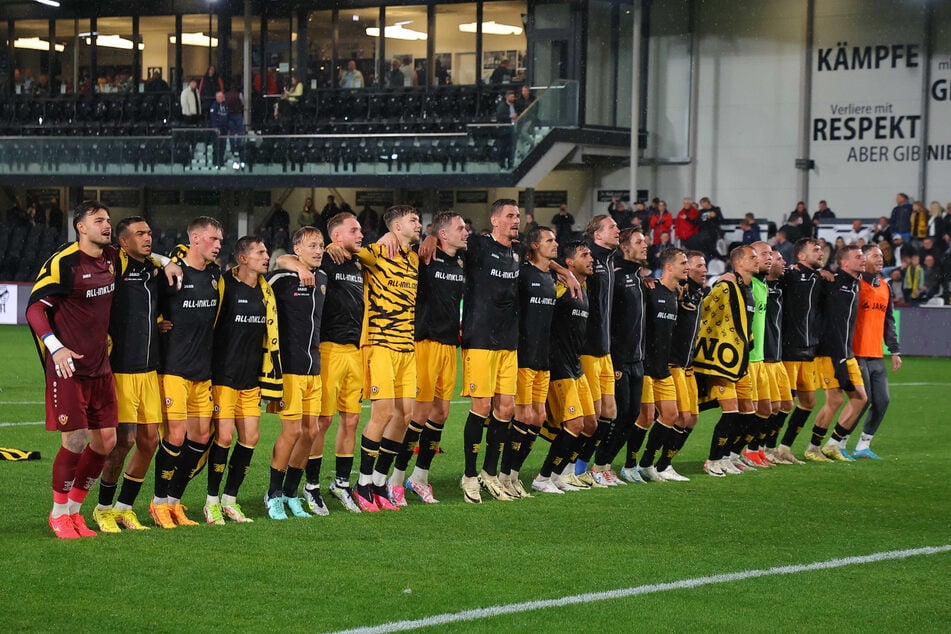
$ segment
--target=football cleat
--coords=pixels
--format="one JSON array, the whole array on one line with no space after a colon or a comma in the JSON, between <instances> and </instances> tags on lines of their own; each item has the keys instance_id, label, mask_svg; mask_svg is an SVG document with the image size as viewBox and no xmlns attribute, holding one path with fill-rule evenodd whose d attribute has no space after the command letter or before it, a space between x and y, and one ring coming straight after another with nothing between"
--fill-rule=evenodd
<instances>
[{"instance_id":1,"label":"football cleat","mask_svg":"<svg viewBox=\"0 0 951 634\"><path fill-rule=\"evenodd\" d=\"M361 513L361 508L353 496L351 487L335 479L330 485L329 492L349 511L355 513Z\"/></svg>"},{"instance_id":2,"label":"football cleat","mask_svg":"<svg viewBox=\"0 0 951 634\"><path fill-rule=\"evenodd\" d=\"M78 512L68 516L75 530L79 537L96 537L97 533L88 528L82 515Z\"/></svg>"},{"instance_id":3,"label":"football cleat","mask_svg":"<svg viewBox=\"0 0 951 634\"><path fill-rule=\"evenodd\" d=\"M821 448L822 455L833 461L852 462L854 460L844 455L837 444L832 445L827 444Z\"/></svg>"},{"instance_id":4,"label":"football cleat","mask_svg":"<svg viewBox=\"0 0 951 634\"><path fill-rule=\"evenodd\" d=\"M188 518L185 514L187 508L179 502L173 505L169 504L169 513L171 518L177 526L196 526L200 524Z\"/></svg>"},{"instance_id":5,"label":"football cleat","mask_svg":"<svg viewBox=\"0 0 951 634\"><path fill-rule=\"evenodd\" d=\"M501 501L512 501L513 499L505 490L497 476L490 475L483 470L477 477L480 484L494 499Z\"/></svg>"},{"instance_id":6,"label":"football cleat","mask_svg":"<svg viewBox=\"0 0 951 634\"><path fill-rule=\"evenodd\" d=\"M521 500L535 497L529 493L524 487L520 479L518 478L510 478L511 487Z\"/></svg>"},{"instance_id":7,"label":"football cleat","mask_svg":"<svg viewBox=\"0 0 951 634\"><path fill-rule=\"evenodd\" d=\"M394 504L385 496L374 492L373 495L373 500L379 510L395 511L399 511L399 507Z\"/></svg>"},{"instance_id":8,"label":"football cleat","mask_svg":"<svg viewBox=\"0 0 951 634\"><path fill-rule=\"evenodd\" d=\"M394 506L401 507L408 506L405 497L405 485L387 485L387 495L388 499Z\"/></svg>"},{"instance_id":9,"label":"football cleat","mask_svg":"<svg viewBox=\"0 0 951 634\"><path fill-rule=\"evenodd\" d=\"M269 518L275 520L284 520L288 519L284 506L284 498L282 495L276 496L272 498L266 493L264 497L264 502L267 509Z\"/></svg>"},{"instance_id":10,"label":"football cleat","mask_svg":"<svg viewBox=\"0 0 951 634\"><path fill-rule=\"evenodd\" d=\"M863 449L856 449L853 454L855 459L861 459L882 460L882 458L875 453L869 448L865 448Z\"/></svg>"},{"instance_id":11,"label":"football cleat","mask_svg":"<svg viewBox=\"0 0 951 634\"><path fill-rule=\"evenodd\" d=\"M297 518L310 518L314 516L303 508L304 503L304 499L300 497L293 497L289 498L285 497L284 499L292 515ZM323 515L330 514L326 506L323 502L322 498L319 498L319 505L317 508L323 511ZM316 514L320 515L322 513L318 512Z\"/></svg>"},{"instance_id":12,"label":"football cleat","mask_svg":"<svg viewBox=\"0 0 951 634\"><path fill-rule=\"evenodd\" d=\"M564 491L557 487L550 477L543 477L539 475L534 478L531 485L532 490L543 493L564 494Z\"/></svg>"},{"instance_id":13,"label":"football cleat","mask_svg":"<svg viewBox=\"0 0 951 634\"><path fill-rule=\"evenodd\" d=\"M777 457L781 457L785 464L789 464L798 465L804 464L804 462L798 459L793 453L789 447L781 446L776 450Z\"/></svg>"},{"instance_id":14,"label":"football cleat","mask_svg":"<svg viewBox=\"0 0 951 634\"><path fill-rule=\"evenodd\" d=\"M243 512L239 504L236 502L232 504L222 505L222 511L225 517L237 523L252 523L253 519L246 516ZM283 495L281 498L283 502Z\"/></svg>"},{"instance_id":15,"label":"football cleat","mask_svg":"<svg viewBox=\"0 0 951 634\"><path fill-rule=\"evenodd\" d=\"M593 473L589 471L585 471L584 473L576 475L576 479L585 484L589 488L607 488L611 485L600 483L594 478Z\"/></svg>"},{"instance_id":16,"label":"football cleat","mask_svg":"<svg viewBox=\"0 0 951 634\"><path fill-rule=\"evenodd\" d=\"M173 529L177 527L171 516L171 510L169 504L155 504L154 502L150 502L148 509L151 517L156 525L164 529Z\"/></svg>"},{"instance_id":17,"label":"football cleat","mask_svg":"<svg viewBox=\"0 0 951 634\"><path fill-rule=\"evenodd\" d=\"M206 504L203 509L205 520L207 524L216 525L224 525L225 521L222 512L222 508L220 504Z\"/></svg>"},{"instance_id":18,"label":"football cleat","mask_svg":"<svg viewBox=\"0 0 951 634\"><path fill-rule=\"evenodd\" d=\"M115 520L115 513L112 508L104 509L97 508L93 510L93 518L99 527L100 531L104 533L119 533L121 531Z\"/></svg>"},{"instance_id":19,"label":"football cleat","mask_svg":"<svg viewBox=\"0 0 951 634\"><path fill-rule=\"evenodd\" d=\"M567 475L563 474L560 476L562 480L579 490L587 490L591 488L591 485L587 484L576 475L572 469Z\"/></svg>"},{"instance_id":20,"label":"football cleat","mask_svg":"<svg viewBox=\"0 0 951 634\"><path fill-rule=\"evenodd\" d=\"M632 483L644 483L643 479L638 471L637 467L622 467L620 474L620 479Z\"/></svg>"},{"instance_id":21,"label":"football cleat","mask_svg":"<svg viewBox=\"0 0 951 634\"><path fill-rule=\"evenodd\" d=\"M319 487L311 488L305 486L303 492L303 498L309 509L314 515L325 516L329 515L329 510L321 495ZM287 504L290 508L290 503Z\"/></svg>"},{"instance_id":22,"label":"football cleat","mask_svg":"<svg viewBox=\"0 0 951 634\"><path fill-rule=\"evenodd\" d=\"M414 493L419 497L421 501L427 504L436 504L440 502L434 496L432 486L427 483L422 483L414 481L412 478L406 479L405 488Z\"/></svg>"},{"instance_id":23,"label":"football cleat","mask_svg":"<svg viewBox=\"0 0 951 634\"><path fill-rule=\"evenodd\" d=\"M720 466L719 461L715 460L706 460L703 466L704 472L711 476L716 477L725 477L725 474Z\"/></svg>"},{"instance_id":24,"label":"football cleat","mask_svg":"<svg viewBox=\"0 0 951 634\"><path fill-rule=\"evenodd\" d=\"M655 467L653 465L646 467L637 466L637 470L639 474L644 482L663 482L663 478L658 473Z\"/></svg>"},{"instance_id":25,"label":"football cleat","mask_svg":"<svg viewBox=\"0 0 951 634\"><path fill-rule=\"evenodd\" d=\"M80 536L77 532L69 515L61 515L54 518L51 513L48 519L48 524L53 531L56 537L60 539L79 539Z\"/></svg>"},{"instance_id":26,"label":"football cleat","mask_svg":"<svg viewBox=\"0 0 951 634\"><path fill-rule=\"evenodd\" d=\"M114 510L114 514L116 521L123 529L134 530L150 530L150 528L141 524L132 508L124 510Z\"/></svg>"},{"instance_id":27,"label":"football cleat","mask_svg":"<svg viewBox=\"0 0 951 634\"><path fill-rule=\"evenodd\" d=\"M731 475L738 475L744 473L728 458L723 458L718 461L719 467L724 474Z\"/></svg>"},{"instance_id":28,"label":"football cleat","mask_svg":"<svg viewBox=\"0 0 951 634\"><path fill-rule=\"evenodd\" d=\"M607 471L601 471L591 470L590 475L594 483L598 486L608 487L617 486Z\"/></svg>"},{"instance_id":29,"label":"football cleat","mask_svg":"<svg viewBox=\"0 0 951 634\"><path fill-rule=\"evenodd\" d=\"M579 488L574 486L565 480L564 476L560 476L553 473L550 478L552 482L557 488L563 492L571 492L580 490Z\"/></svg>"},{"instance_id":30,"label":"football cleat","mask_svg":"<svg viewBox=\"0 0 951 634\"><path fill-rule=\"evenodd\" d=\"M464 498L467 503L477 504L481 504L480 482L478 477L471 477L463 476L460 482L460 486L464 494Z\"/></svg>"},{"instance_id":31,"label":"football cleat","mask_svg":"<svg viewBox=\"0 0 951 634\"><path fill-rule=\"evenodd\" d=\"M360 512L378 512L381 510L372 499L368 499L362 496L358 491L354 490L352 496L358 507ZM371 498L373 497L371 493Z\"/></svg>"},{"instance_id":32,"label":"football cleat","mask_svg":"<svg viewBox=\"0 0 951 634\"><path fill-rule=\"evenodd\" d=\"M818 462L823 463L828 462L832 462L832 460L826 457L820 449L815 447L808 447L804 453L804 459L808 462Z\"/></svg>"},{"instance_id":33,"label":"football cleat","mask_svg":"<svg viewBox=\"0 0 951 634\"><path fill-rule=\"evenodd\" d=\"M672 481L685 482L690 480L690 479L678 473L671 465L659 473L662 479L666 481Z\"/></svg>"}]
</instances>

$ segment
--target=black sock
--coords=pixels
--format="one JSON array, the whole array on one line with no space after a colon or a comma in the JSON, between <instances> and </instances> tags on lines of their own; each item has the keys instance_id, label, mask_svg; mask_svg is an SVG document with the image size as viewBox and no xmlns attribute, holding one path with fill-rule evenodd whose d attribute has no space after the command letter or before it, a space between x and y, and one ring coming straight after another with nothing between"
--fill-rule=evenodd
<instances>
[{"instance_id":1,"label":"black sock","mask_svg":"<svg viewBox=\"0 0 951 634\"><path fill-rule=\"evenodd\" d=\"M685 437L685 428L676 426L667 432L664 445L662 449L661 456L657 463L656 467L658 471L662 471L669 467L674 457L683 445L683 440Z\"/></svg>"},{"instance_id":2,"label":"black sock","mask_svg":"<svg viewBox=\"0 0 951 634\"><path fill-rule=\"evenodd\" d=\"M711 442L711 446L708 458L710 460L718 460L725 456L729 450L728 445L730 437L730 431L734 423L734 419L739 414L735 412L723 412L715 427Z\"/></svg>"},{"instance_id":3,"label":"black sock","mask_svg":"<svg viewBox=\"0 0 951 634\"><path fill-rule=\"evenodd\" d=\"M268 498L271 499L275 498L283 494L283 488L286 472L270 466L269 475Z\"/></svg>"},{"instance_id":4,"label":"black sock","mask_svg":"<svg viewBox=\"0 0 951 634\"><path fill-rule=\"evenodd\" d=\"M538 428L530 426L528 426L527 435L519 453L515 458L511 466L512 471L521 471L524 463L530 454L535 443L538 437Z\"/></svg>"},{"instance_id":5,"label":"black sock","mask_svg":"<svg viewBox=\"0 0 951 634\"><path fill-rule=\"evenodd\" d=\"M396 457L402 446L401 442L383 437L379 446L379 452L374 467L374 471L379 473L388 474L391 466L392 466Z\"/></svg>"},{"instance_id":6,"label":"black sock","mask_svg":"<svg viewBox=\"0 0 951 634\"><path fill-rule=\"evenodd\" d=\"M637 455L641 447L648 432L648 430L641 427L636 424L632 426L627 443L628 453L625 462L625 468L633 468L637 463Z\"/></svg>"},{"instance_id":7,"label":"black sock","mask_svg":"<svg viewBox=\"0 0 951 634\"><path fill-rule=\"evenodd\" d=\"M303 475L303 469L289 466L287 469L282 489L281 491L286 498L294 498L298 497L299 486Z\"/></svg>"},{"instance_id":8,"label":"black sock","mask_svg":"<svg viewBox=\"0 0 951 634\"><path fill-rule=\"evenodd\" d=\"M476 465L481 443L483 436L483 429L486 418L470 411L467 418L463 432L464 445L465 449L465 470L464 472L466 477L475 477L478 473Z\"/></svg>"},{"instance_id":9,"label":"black sock","mask_svg":"<svg viewBox=\"0 0 951 634\"><path fill-rule=\"evenodd\" d=\"M335 479L341 483L346 483L349 487L349 483L353 468L354 459L353 455L337 455L335 458Z\"/></svg>"},{"instance_id":10,"label":"black sock","mask_svg":"<svg viewBox=\"0 0 951 634\"><path fill-rule=\"evenodd\" d=\"M207 459L208 467L208 475L207 494L211 497L220 495L221 485L227 465L230 447L224 447L215 442L211 444Z\"/></svg>"},{"instance_id":11,"label":"black sock","mask_svg":"<svg viewBox=\"0 0 951 634\"><path fill-rule=\"evenodd\" d=\"M579 458L581 453L588 443L593 442L593 436L586 436L582 432L574 441L568 454L566 463L575 463Z\"/></svg>"},{"instance_id":12,"label":"black sock","mask_svg":"<svg viewBox=\"0 0 951 634\"><path fill-rule=\"evenodd\" d=\"M361 436L360 451L360 464L359 473L363 476L372 476L376 460L379 454L380 446L380 442L368 439L365 435Z\"/></svg>"},{"instance_id":13,"label":"black sock","mask_svg":"<svg viewBox=\"0 0 951 634\"><path fill-rule=\"evenodd\" d=\"M112 507L118 484L118 482L108 483L101 479L100 478L98 496L98 504L105 507Z\"/></svg>"},{"instance_id":14,"label":"black sock","mask_svg":"<svg viewBox=\"0 0 951 634\"><path fill-rule=\"evenodd\" d=\"M308 485L315 487L319 487L320 483L320 475L322 464L322 456L317 456L315 457L309 457L305 467L306 480Z\"/></svg>"},{"instance_id":15,"label":"black sock","mask_svg":"<svg viewBox=\"0 0 951 634\"><path fill-rule=\"evenodd\" d=\"M501 461L501 467L500 472L507 475L511 472L513 465L517 463L524 443L528 442L530 426L520 421L513 421L509 433L509 437L503 449Z\"/></svg>"},{"instance_id":16,"label":"black sock","mask_svg":"<svg viewBox=\"0 0 951 634\"><path fill-rule=\"evenodd\" d=\"M811 410L805 410L797 406L789 417L786 431L782 439L781 444L790 448L803 428L811 413Z\"/></svg>"},{"instance_id":17,"label":"black sock","mask_svg":"<svg viewBox=\"0 0 951 634\"><path fill-rule=\"evenodd\" d=\"M646 468L652 466L657 451L665 444L667 435L671 428L664 425L657 421L655 421L648 435L647 443L643 453L640 458L639 467Z\"/></svg>"},{"instance_id":18,"label":"black sock","mask_svg":"<svg viewBox=\"0 0 951 634\"><path fill-rule=\"evenodd\" d=\"M839 423L837 423L834 428L831 438L833 441L838 442L842 440L850 434L850 430L846 429Z\"/></svg>"},{"instance_id":19,"label":"black sock","mask_svg":"<svg viewBox=\"0 0 951 634\"><path fill-rule=\"evenodd\" d=\"M601 445L607 445L608 440L613 426L613 420L602 417L597 419L597 427L594 436L594 450L593 455ZM591 457L590 455L587 459L582 456L582 460L590 461Z\"/></svg>"},{"instance_id":20,"label":"black sock","mask_svg":"<svg viewBox=\"0 0 951 634\"><path fill-rule=\"evenodd\" d=\"M811 444L817 446L821 446L826 433L827 429L820 428L818 425L814 425L812 429Z\"/></svg>"},{"instance_id":21,"label":"black sock","mask_svg":"<svg viewBox=\"0 0 951 634\"><path fill-rule=\"evenodd\" d=\"M428 420L421 434L419 441L419 452L417 456L416 466L421 469L429 470L434 456L438 453L442 434L444 428L444 424L438 424Z\"/></svg>"},{"instance_id":22,"label":"black sock","mask_svg":"<svg viewBox=\"0 0 951 634\"><path fill-rule=\"evenodd\" d=\"M181 450L175 472L168 487L168 496L177 499L181 499L189 482L200 469L199 464L209 446L205 443L199 443L186 439L185 443Z\"/></svg>"},{"instance_id":23,"label":"black sock","mask_svg":"<svg viewBox=\"0 0 951 634\"><path fill-rule=\"evenodd\" d=\"M766 441L766 448L774 449L777 447L779 439L779 434L785 422L786 417L788 413L780 411L770 417L770 429Z\"/></svg>"},{"instance_id":24,"label":"black sock","mask_svg":"<svg viewBox=\"0 0 951 634\"><path fill-rule=\"evenodd\" d=\"M488 422L488 429L486 433L486 445L483 460L483 469L488 475L493 476L497 475L498 471L498 465L501 454L508 437L508 432L509 422L497 420L493 413L489 415Z\"/></svg>"},{"instance_id":25,"label":"black sock","mask_svg":"<svg viewBox=\"0 0 951 634\"><path fill-rule=\"evenodd\" d=\"M419 445L423 426L415 421L411 421L405 433L402 445L394 464L396 469L402 471L406 471L414 453Z\"/></svg>"},{"instance_id":26,"label":"black sock","mask_svg":"<svg viewBox=\"0 0 951 634\"><path fill-rule=\"evenodd\" d=\"M249 471L250 465L254 451L254 447L248 447L238 442L233 450L229 464L228 474L223 493L230 496L236 497L239 489Z\"/></svg>"},{"instance_id":27,"label":"black sock","mask_svg":"<svg viewBox=\"0 0 951 634\"><path fill-rule=\"evenodd\" d=\"M539 473L540 477L550 477L555 470L560 471L564 466L566 458L577 438L565 429L561 429L551 445L548 454Z\"/></svg>"},{"instance_id":28,"label":"black sock","mask_svg":"<svg viewBox=\"0 0 951 634\"><path fill-rule=\"evenodd\" d=\"M598 434L600 431L600 420L599 422L599 429L590 437L584 437L585 441L581 447L578 459L585 462L589 462L595 452L598 445L602 441L598 439Z\"/></svg>"},{"instance_id":29,"label":"black sock","mask_svg":"<svg viewBox=\"0 0 951 634\"><path fill-rule=\"evenodd\" d=\"M128 474L124 474L121 489L118 498L118 502L129 506L133 506L143 484L143 479L139 479L131 478Z\"/></svg>"},{"instance_id":30,"label":"black sock","mask_svg":"<svg viewBox=\"0 0 951 634\"><path fill-rule=\"evenodd\" d=\"M168 496L169 485L173 477L177 463L180 457L182 447L173 445L164 439L160 443L155 458L155 496L159 498L164 498Z\"/></svg>"}]
</instances>

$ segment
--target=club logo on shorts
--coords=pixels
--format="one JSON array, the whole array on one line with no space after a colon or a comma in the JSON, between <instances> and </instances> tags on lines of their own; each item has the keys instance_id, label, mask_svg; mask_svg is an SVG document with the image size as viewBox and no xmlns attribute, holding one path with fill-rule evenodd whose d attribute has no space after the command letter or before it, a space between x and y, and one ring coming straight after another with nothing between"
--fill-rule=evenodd
<instances>
[{"instance_id":1,"label":"club logo on shorts","mask_svg":"<svg viewBox=\"0 0 951 634\"><path fill-rule=\"evenodd\" d=\"M614 374L615 380L618 381L621 379L622 375L623 374L619 371L615 371Z\"/></svg>"},{"instance_id":2,"label":"club logo on shorts","mask_svg":"<svg viewBox=\"0 0 951 634\"><path fill-rule=\"evenodd\" d=\"M57 419L60 425L65 427L68 421L68 415L62 414L60 414Z\"/></svg>"},{"instance_id":3,"label":"club logo on shorts","mask_svg":"<svg viewBox=\"0 0 951 634\"><path fill-rule=\"evenodd\" d=\"M725 392L725 387L723 386L718 386L718 389L721 394Z\"/></svg>"},{"instance_id":4,"label":"club logo on shorts","mask_svg":"<svg viewBox=\"0 0 951 634\"><path fill-rule=\"evenodd\" d=\"M568 413L571 414L575 414L576 410L576 407L572 405L568 407Z\"/></svg>"},{"instance_id":5,"label":"club logo on shorts","mask_svg":"<svg viewBox=\"0 0 951 634\"><path fill-rule=\"evenodd\" d=\"M167 408L171 407L173 403L173 399L168 397L167 396L164 400L164 401L166 408Z\"/></svg>"},{"instance_id":6,"label":"club logo on shorts","mask_svg":"<svg viewBox=\"0 0 951 634\"><path fill-rule=\"evenodd\" d=\"M215 413L219 413L220 411L220 407L217 403L213 406L213 410Z\"/></svg>"},{"instance_id":7,"label":"club logo on shorts","mask_svg":"<svg viewBox=\"0 0 951 634\"><path fill-rule=\"evenodd\" d=\"M280 399L278 405L279 405L279 409L282 410L286 409L287 406L285 401L282 399Z\"/></svg>"},{"instance_id":8,"label":"club logo on shorts","mask_svg":"<svg viewBox=\"0 0 951 634\"><path fill-rule=\"evenodd\" d=\"M370 389L371 395L377 395L379 392L379 387L374 385Z\"/></svg>"},{"instance_id":9,"label":"club logo on shorts","mask_svg":"<svg viewBox=\"0 0 951 634\"><path fill-rule=\"evenodd\" d=\"M469 386L469 391L471 392L475 392L477 387L475 383L470 383Z\"/></svg>"}]
</instances>

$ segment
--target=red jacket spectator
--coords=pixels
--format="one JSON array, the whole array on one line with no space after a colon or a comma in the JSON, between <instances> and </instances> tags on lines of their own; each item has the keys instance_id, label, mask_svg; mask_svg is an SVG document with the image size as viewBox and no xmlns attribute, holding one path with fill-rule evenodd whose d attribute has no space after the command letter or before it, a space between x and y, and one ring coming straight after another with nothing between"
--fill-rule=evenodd
<instances>
[{"instance_id":1,"label":"red jacket spectator","mask_svg":"<svg viewBox=\"0 0 951 634\"><path fill-rule=\"evenodd\" d=\"M699 211L692 203L683 207L678 213L674 224L676 237L681 243L685 240L693 236L698 232L698 228L700 216Z\"/></svg>"},{"instance_id":2,"label":"red jacket spectator","mask_svg":"<svg viewBox=\"0 0 951 634\"><path fill-rule=\"evenodd\" d=\"M658 212L650 217L650 228L652 233L654 246L661 243L660 235L665 232L670 233L673 225L673 218L670 212L666 208L665 204L662 201L659 206Z\"/></svg>"}]
</instances>

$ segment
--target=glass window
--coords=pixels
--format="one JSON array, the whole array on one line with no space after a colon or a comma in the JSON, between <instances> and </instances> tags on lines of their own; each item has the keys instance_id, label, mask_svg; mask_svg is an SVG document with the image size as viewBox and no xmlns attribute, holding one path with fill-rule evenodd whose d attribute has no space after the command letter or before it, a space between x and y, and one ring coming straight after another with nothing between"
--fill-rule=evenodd
<instances>
[{"instance_id":1,"label":"glass window","mask_svg":"<svg viewBox=\"0 0 951 634\"><path fill-rule=\"evenodd\" d=\"M435 39L434 82L439 85L448 84L469 85L477 83L475 52L476 48L476 33L474 28L476 21L476 3L458 4L437 5L435 15Z\"/></svg>"},{"instance_id":2,"label":"glass window","mask_svg":"<svg viewBox=\"0 0 951 634\"><path fill-rule=\"evenodd\" d=\"M209 14L188 14L182 16L182 55L183 81L193 79L199 79L204 76L211 65L217 66L218 28L218 17L213 14L209 25ZM170 54L174 59L174 27L170 39Z\"/></svg>"},{"instance_id":3,"label":"glass window","mask_svg":"<svg viewBox=\"0 0 951 634\"><path fill-rule=\"evenodd\" d=\"M49 89L50 52L49 29L49 22L45 20L18 20L14 26L15 39L14 44L14 69L15 91L19 93L41 94L48 93Z\"/></svg>"},{"instance_id":4,"label":"glass window","mask_svg":"<svg viewBox=\"0 0 951 634\"><path fill-rule=\"evenodd\" d=\"M175 45L171 42L175 35L175 17L167 16L162 17L141 17L139 23L139 34L144 47L141 53L141 71L146 90L160 92L173 90L177 93L183 88L175 74Z\"/></svg>"},{"instance_id":5,"label":"glass window","mask_svg":"<svg viewBox=\"0 0 951 634\"><path fill-rule=\"evenodd\" d=\"M287 18L275 18L267 20L267 40L265 44L265 59L268 70L275 73L279 92L290 84L290 77L297 70L293 66L292 57L293 53L291 19Z\"/></svg>"},{"instance_id":6,"label":"glass window","mask_svg":"<svg viewBox=\"0 0 951 634\"><path fill-rule=\"evenodd\" d=\"M483 56L480 67L482 81L489 83L518 83L526 80L526 54L527 48L523 17L527 13L526 2L485 2L483 12ZM567 23L567 19L559 27L564 27Z\"/></svg>"},{"instance_id":7,"label":"glass window","mask_svg":"<svg viewBox=\"0 0 951 634\"><path fill-rule=\"evenodd\" d=\"M345 64L352 60L356 62L357 69L363 74L365 86L378 85L380 76L381 38L369 35L367 29L379 31L379 9L375 8L370 9L340 10L338 16L338 32L337 55L339 63Z\"/></svg>"},{"instance_id":8,"label":"glass window","mask_svg":"<svg viewBox=\"0 0 951 634\"><path fill-rule=\"evenodd\" d=\"M132 37L132 21L130 17L108 17L97 19L97 36L94 42L92 37L79 38L87 46L92 46L95 42L98 76L97 81L100 92L111 93L125 93L138 91L138 78L133 76L133 49L136 45ZM138 43L140 50L144 45Z\"/></svg>"},{"instance_id":9,"label":"glass window","mask_svg":"<svg viewBox=\"0 0 951 634\"><path fill-rule=\"evenodd\" d=\"M77 22L69 18L69 20L55 20L55 40L57 44L50 73L51 92L55 94L76 92L76 86L80 84L81 79L85 79L84 91L89 92L92 86L87 62L87 67L81 76L76 61L78 51ZM78 23L80 31L88 31L88 21L81 19Z\"/></svg>"},{"instance_id":10,"label":"glass window","mask_svg":"<svg viewBox=\"0 0 951 634\"><path fill-rule=\"evenodd\" d=\"M602 0L591 0L589 4L586 73L586 106L585 119L588 124L609 126L614 124L612 112L615 102L614 94L616 65L612 42L616 33L612 18L613 8L610 2Z\"/></svg>"},{"instance_id":11,"label":"glass window","mask_svg":"<svg viewBox=\"0 0 951 634\"><path fill-rule=\"evenodd\" d=\"M385 85L391 87L425 85L427 73L427 12L425 6L388 6L386 10L385 42L384 46L387 59L385 67L387 71Z\"/></svg>"},{"instance_id":12,"label":"glass window","mask_svg":"<svg viewBox=\"0 0 951 634\"><path fill-rule=\"evenodd\" d=\"M311 87L328 87L334 85L334 81L343 82L345 73L351 73L346 77L349 87L362 87L366 85L365 80L368 71L372 71L372 60L354 60L354 70L348 70L349 58L336 60L336 68L333 67L333 34L332 11L313 11L309 13L306 27L308 52L308 75Z\"/></svg>"},{"instance_id":13,"label":"glass window","mask_svg":"<svg viewBox=\"0 0 951 634\"><path fill-rule=\"evenodd\" d=\"M0 96L5 95L13 90L12 81L13 61L9 53L9 37L8 22L4 20L0 20Z\"/></svg>"}]
</instances>

